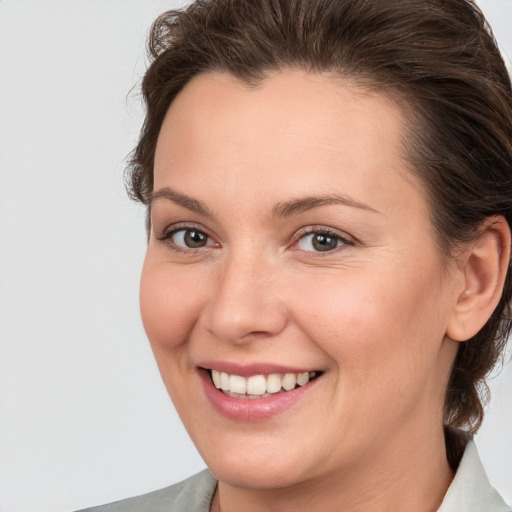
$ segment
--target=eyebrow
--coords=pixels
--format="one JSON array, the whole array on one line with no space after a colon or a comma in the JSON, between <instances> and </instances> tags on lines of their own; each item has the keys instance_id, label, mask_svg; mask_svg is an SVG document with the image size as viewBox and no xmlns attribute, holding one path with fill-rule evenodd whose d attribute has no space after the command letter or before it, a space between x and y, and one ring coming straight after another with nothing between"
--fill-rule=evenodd
<instances>
[{"instance_id":1,"label":"eyebrow","mask_svg":"<svg viewBox=\"0 0 512 512\"><path fill-rule=\"evenodd\" d=\"M212 213L204 203L189 196L178 192L169 187L165 187L152 193L150 199L150 204L152 204L155 200L163 198L171 201L189 210L205 216L212 217Z\"/></svg>"},{"instance_id":2,"label":"eyebrow","mask_svg":"<svg viewBox=\"0 0 512 512\"><path fill-rule=\"evenodd\" d=\"M280 202L275 205L272 210L272 217L286 217L295 214L304 212L318 207L332 205L341 205L356 208L379 214L381 213L368 205L356 201L345 195L323 195L321 196L310 196L285 202ZM189 210L208 217L213 217L212 213L204 203L185 194L180 193L168 187L165 187L152 193L150 199L150 205L156 200L163 198L171 201Z\"/></svg>"},{"instance_id":3,"label":"eyebrow","mask_svg":"<svg viewBox=\"0 0 512 512\"><path fill-rule=\"evenodd\" d=\"M368 205L356 201L347 196L341 195L323 195L321 196L311 196L277 204L273 207L272 214L275 217L286 217L297 213L301 213L318 207L330 205L341 205L360 209L379 214L381 213Z\"/></svg>"}]
</instances>

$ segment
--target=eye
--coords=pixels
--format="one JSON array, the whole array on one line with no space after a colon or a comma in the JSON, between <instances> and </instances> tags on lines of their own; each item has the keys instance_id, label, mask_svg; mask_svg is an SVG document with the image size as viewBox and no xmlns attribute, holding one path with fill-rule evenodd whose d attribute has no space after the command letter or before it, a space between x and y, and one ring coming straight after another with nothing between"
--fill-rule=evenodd
<instances>
[{"instance_id":1,"label":"eye","mask_svg":"<svg viewBox=\"0 0 512 512\"><path fill-rule=\"evenodd\" d=\"M297 243L297 248L304 251L325 252L331 251L347 244L347 241L339 235L326 231L314 231L306 234L299 239Z\"/></svg>"},{"instance_id":2,"label":"eye","mask_svg":"<svg viewBox=\"0 0 512 512\"><path fill-rule=\"evenodd\" d=\"M159 238L159 240L168 242L177 248L186 249L198 249L209 246L215 245L208 235L196 228L183 228L170 231L163 236Z\"/></svg>"},{"instance_id":3,"label":"eye","mask_svg":"<svg viewBox=\"0 0 512 512\"><path fill-rule=\"evenodd\" d=\"M175 232L172 238L175 243L180 246L191 248L198 248L206 246L208 241L208 236L204 233L198 230L194 229L182 229Z\"/></svg>"}]
</instances>

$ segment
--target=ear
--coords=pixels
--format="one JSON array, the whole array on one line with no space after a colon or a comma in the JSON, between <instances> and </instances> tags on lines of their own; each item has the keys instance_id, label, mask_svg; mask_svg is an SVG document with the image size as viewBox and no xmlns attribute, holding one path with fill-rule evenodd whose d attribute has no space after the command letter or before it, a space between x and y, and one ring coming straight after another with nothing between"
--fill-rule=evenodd
<instances>
[{"instance_id":1,"label":"ear","mask_svg":"<svg viewBox=\"0 0 512 512\"><path fill-rule=\"evenodd\" d=\"M470 243L458 261L463 280L463 290L459 293L447 326L447 336L456 341L464 341L469 339L477 333L485 324L497 306L501 296L510 260L511 240L510 226L502 216L494 216L486 219L476 240Z\"/></svg>"}]
</instances>

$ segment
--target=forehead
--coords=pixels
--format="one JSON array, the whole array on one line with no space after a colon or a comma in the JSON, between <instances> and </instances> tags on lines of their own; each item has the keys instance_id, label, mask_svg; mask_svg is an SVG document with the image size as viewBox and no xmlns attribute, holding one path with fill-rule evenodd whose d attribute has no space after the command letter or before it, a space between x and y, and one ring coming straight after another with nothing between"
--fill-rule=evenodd
<instances>
[{"instance_id":1,"label":"forehead","mask_svg":"<svg viewBox=\"0 0 512 512\"><path fill-rule=\"evenodd\" d=\"M253 88L229 75L210 73L197 76L183 89L169 108L160 133L155 156L155 189L166 186L190 188L194 184L218 183L223 190L230 189L236 198L247 193L268 196L292 186L291 194L324 193L337 186L358 194L362 199L373 194L383 196L389 182L398 179L413 180L404 155L405 116L395 102L385 94L365 89L352 82L324 75L295 71L286 71L270 76ZM386 202L391 198L381 197Z\"/></svg>"},{"instance_id":2,"label":"forehead","mask_svg":"<svg viewBox=\"0 0 512 512\"><path fill-rule=\"evenodd\" d=\"M161 132L172 131L172 125L179 125L181 133L189 137L195 133L209 139L227 134L230 123L238 137L248 134L255 143L254 135L257 130L262 136L278 132L283 138L287 135L299 138L305 136L343 143L337 129L349 123L352 131L381 136L387 134L388 142L394 142L393 149L398 149L400 133L405 126L405 116L391 96L373 89L360 85L355 81L324 74L310 73L297 70L289 70L273 74L254 85L249 85L228 74L216 73L204 73L196 76L185 86L172 103L165 118ZM208 132L212 124L221 120L223 124L215 132ZM189 132L194 126L194 133Z\"/></svg>"}]
</instances>

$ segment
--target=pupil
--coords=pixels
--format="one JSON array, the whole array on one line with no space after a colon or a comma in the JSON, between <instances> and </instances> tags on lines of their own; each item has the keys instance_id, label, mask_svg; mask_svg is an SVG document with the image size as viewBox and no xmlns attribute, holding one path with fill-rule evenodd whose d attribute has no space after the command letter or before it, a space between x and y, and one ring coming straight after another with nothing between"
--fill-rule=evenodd
<instances>
[{"instance_id":1,"label":"pupil","mask_svg":"<svg viewBox=\"0 0 512 512\"><path fill-rule=\"evenodd\" d=\"M205 234L199 231L193 230L188 230L185 235L185 242L188 247L192 248L196 248L205 246L207 238Z\"/></svg>"},{"instance_id":2,"label":"pupil","mask_svg":"<svg viewBox=\"0 0 512 512\"><path fill-rule=\"evenodd\" d=\"M317 251L328 251L337 248L337 239L331 236L322 234L316 234L313 239L313 245Z\"/></svg>"}]
</instances>

